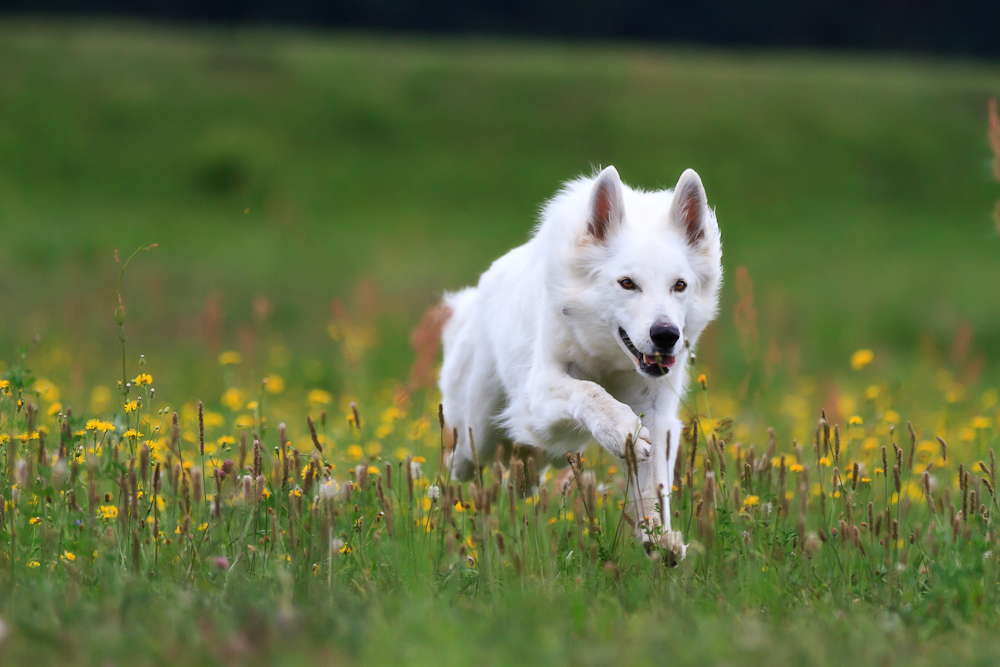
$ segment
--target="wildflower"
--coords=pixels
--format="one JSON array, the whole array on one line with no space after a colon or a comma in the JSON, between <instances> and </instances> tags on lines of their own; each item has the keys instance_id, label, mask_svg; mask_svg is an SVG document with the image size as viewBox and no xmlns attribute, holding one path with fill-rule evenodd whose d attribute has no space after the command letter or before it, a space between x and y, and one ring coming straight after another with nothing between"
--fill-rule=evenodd
<instances>
[{"instance_id":1,"label":"wildflower","mask_svg":"<svg viewBox=\"0 0 1000 667\"><path fill-rule=\"evenodd\" d=\"M233 351L225 351L219 355L218 362L222 365L236 365L242 363L242 356L239 352Z\"/></svg>"},{"instance_id":2,"label":"wildflower","mask_svg":"<svg viewBox=\"0 0 1000 667\"><path fill-rule=\"evenodd\" d=\"M307 403L311 406L315 407L330 404L332 401L332 397L330 393L321 389L312 389L307 396Z\"/></svg>"},{"instance_id":3,"label":"wildflower","mask_svg":"<svg viewBox=\"0 0 1000 667\"><path fill-rule=\"evenodd\" d=\"M351 459L356 461L361 459L364 455L364 451L360 446L356 444L351 444L347 449L347 456Z\"/></svg>"},{"instance_id":4,"label":"wildflower","mask_svg":"<svg viewBox=\"0 0 1000 667\"><path fill-rule=\"evenodd\" d=\"M9 392L10 383L6 380L0 380L0 391Z\"/></svg>"},{"instance_id":5,"label":"wildflower","mask_svg":"<svg viewBox=\"0 0 1000 667\"><path fill-rule=\"evenodd\" d=\"M801 464L797 463L796 464L792 464L789 468L790 471L794 473L799 473L803 471L805 467Z\"/></svg>"},{"instance_id":6,"label":"wildflower","mask_svg":"<svg viewBox=\"0 0 1000 667\"><path fill-rule=\"evenodd\" d=\"M892 410L887 410L883 416L884 421L888 423L894 424L899 423L900 419L900 415L896 411Z\"/></svg>"},{"instance_id":7,"label":"wildflower","mask_svg":"<svg viewBox=\"0 0 1000 667\"><path fill-rule=\"evenodd\" d=\"M759 503L759 497L755 495L749 495L743 500L743 504L744 508L747 508L757 506Z\"/></svg>"},{"instance_id":8,"label":"wildflower","mask_svg":"<svg viewBox=\"0 0 1000 667\"><path fill-rule=\"evenodd\" d=\"M111 520L115 519L118 515L118 508L113 505L101 505L98 510L100 517L105 520Z\"/></svg>"},{"instance_id":9,"label":"wildflower","mask_svg":"<svg viewBox=\"0 0 1000 667\"><path fill-rule=\"evenodd\" d=\"M707 391L707 377L705 373L700 374L697 380L702 387L702 389Z\"/></svg>"},{"instance_id":10,"label":"wildflower","mask_svg":"<svg viewBox=\"0 0 1000 667\"><path fill-rule=\"evenodd\" d=\"M139 404L137 400L131 401L126 401L124 408L125 413L129 413L136 412L138 409Z\"/></svg>"},{"instance_id":11,"label":"wildflower","mask_svg":"<svg viewBox=\"0 0 1000 667\"><path fill-rule=\"evenodd\" d=\"M341 554L345 554L350 553L352 552L352 548L348 545L344 544L339 550L340 555Z\"/></svg>"},{"instance_id":12,"label":"wildflower","mask_svg":"<svg viewBox=\"0 0 1000 667\"><path fill-rule=\"evenodd\" d=\"M39 561L35 560L27 563L27 567L32 568L36 568L40 566L40 565Z\"/></svg>"},{"instance_id":13,"label":"wildflower","mask_svg":"<svg viewBox=\"0 0 1000 667\"><path fill-rule=\"evenodd\" d=\"M35 382L34 388L38 393L41 399L48 403L59 401L60 393L57 387L49 381L44 379L40 379Z\"/></svg>"},{"instance_id":14,"label":"wildflower","mask_svg":"<svg viewBox=\"0 0 1000 667\"><path fill-rule=\"evenodd\" d=\"M147 373L141 373L133 380L133 384L137 386L147 386L152 384L153 379L151 375Z\"/></svg>"},{"instance_id":15,"label":"wildflower","mask_svg":"<svg viewBox=\"0 0 1000 667\"><path fill-rule=\"evenodd\" d=\"M439 499L441 494L441 488L437 485L430 485L427 489L426 496L433 501Z\"/></svg>"},{"instance_id":16,"label":"wildflower","mask_svg":"<svg viewBox=\"0 0 1000 667\"><path fill-rule=\"evenodd\" d=\"M30 518L29 523L32 525L36 525L41 523L42 519L39 517L34 517Z\"/></svg>"},{"instance_id":17,"label":"wildflower","mask_svg":"<svg viewBox=\"0 0 1000 667\"><path fill-rule=\"evenodd\" d=\"M858 415L854 415L849 418L848 424L852 426L859 425L863 425L863 418Z\"/></svg>"},{"instance_id":18,"label":"wildflower","mask_svg":"<svg viewBox=\"0 0 1000 667\"><path fill-rule=\"evenodd\" d=\"M264 379L265 389L272 394L279 394L284 391L285 385L283 378L275 374L271 374Z\"/></svg>"},{"instance_id":19,"label":"wildflower","mask_svg":"<svg viewBox=\"0 0 1000 667\"><path fill-rule=\"evenodd\" d=\"M238 411L242 409L244 404L244 396L243 392L236 388L228 388L223 394L220 401L223 405L232 411Z\"/></svg>"},{"instance_id":20,"label":"wildflower","mask_svg":"<svg viewBox=\"0 0 1000 667\"><path fill-rule=\"evenodd\" d=\"M124 434L124 438L137 438L141 435L137 430L133 429L128 429Z\"/></svg>"},{"instance_id":21,"label":"wildflower","mask_svg":"<svg viewBox=\"0 0 1000 667\"><path fill-rule=\"evenodd\" d=\"M214 563L215 567L221 570L225 570L229 568L229 563L228 559L224 556L214 558Z\"/></svg>"},{"instance_id":22,"label":"wildflower","mask_svg":"<svg viewBox=\"0 0 1000 667\"><path fill-rule=\"evenodd\" d=\"M75 561L76 557L74 553L68 551L64 551L62 558L67 561L71 562Z\"/></svg>"},{"instance_id":23,"label":"wildflower","mask_svg":"<svg viewBox=\"0 0 1000 667\"><path fill-rule=\"evenodd\" d=\"M860 349L853 354L851 358L851 366L856 370L862 369L870 364L874 358L874 354L872 350L868 349Z\"/></svg>"},{"instance_id":24,"label":"wildflower","mask_svg":"<svg viewBox=\"0 0 1000 667\"><path fill-rule=\"evenodd\" d=\"M198 530L203 532L207 529L209 524L207 522L201 523L198 528Z\"/></svg>"},{"instance_id":25,"label":"wildflower","mask_svg":"<svg viewBox=\"0 0 1000 667\"><path fill-rule=\"evenodd\" d=\"M62 411L62 404L58 402L54 402L49 408L47 412L48 416L54 416L58 414Z\"/></svg>"},{"instance_id":26,"label":"wildflower","mask_svg":"<svg viewBox=\"0 0 1000 667\"><path fill-rule=\"evenodd\" d=\"M832 458L828 456L825 456L820 458L819 463L824 466L829 468L832 464Z\"/></svg>"},{"instance_id":27,"label":"wildflower","mask_svg":"<svg viewBox=\"0 0 1000 667\"><path fill-rule=\"evenodd\" d=\"M987 417L982 416L978 416L973 419L971 424L973 429L988 429L992 428L992 421Z\"/></svg>"}]
</instances>

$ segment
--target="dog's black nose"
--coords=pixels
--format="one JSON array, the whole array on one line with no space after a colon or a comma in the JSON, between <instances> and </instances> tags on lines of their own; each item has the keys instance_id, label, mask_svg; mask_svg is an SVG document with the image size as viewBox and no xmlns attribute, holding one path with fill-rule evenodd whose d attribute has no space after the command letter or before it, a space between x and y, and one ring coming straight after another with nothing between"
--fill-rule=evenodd
<instances>
[{"instance_id":1,"label":"dog's black nose","mask_svg":"<svg viewBox=\"0 0 1000 667\"><path fill-rule=\"evenodd\" d=\"M658 323L654 323L650 330L650 337L653 344L661 351L667 352L671 351L680 337L680 332L678 328L672 324Z\"/></svg>"}]
</instances>

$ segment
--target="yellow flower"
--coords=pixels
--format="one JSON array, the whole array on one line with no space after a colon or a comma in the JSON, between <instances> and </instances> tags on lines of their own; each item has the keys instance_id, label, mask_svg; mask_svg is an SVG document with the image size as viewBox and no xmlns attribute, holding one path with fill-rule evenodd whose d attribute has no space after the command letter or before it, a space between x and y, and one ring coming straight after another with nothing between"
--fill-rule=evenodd
<instances>
[{"instance_id":1,"label":"yellow flower","mask_svg":"<svg viewBox=\"0 0 1000 667\"><path fill-rule=\"evenodd\" d=\"M413 456L413 461L417 463L424 463L426 462L426 458L422 456Z\"/></svg>"},{"instance_id":2,"label":"yellow flower","mask_svg":"<svg viewBox=\"0 0 1000 667\"><path fill-rule=\"evenodd\" d=\"M329 405L332 401L332 397L329 392L319 389L315 389L308 392L307 401L310 406Z\"/></svg>"},{"instance_id":3,"label":"yellow flower","mask_svg":"<svg viewBox=\"0 0 1000 667\"><path fill-rule=\"evenodd\" d=\"M258 409L258 402L256 401L251 401L246 405L246 409L249 410L254 411Z\"/></svg>"},{"instance_id":4,"label":"yellow flower","mask_svg":"<svg viewBox=\"0 0 1000 667\"><path fill-rule=\"evenodd\" d=\"M759 497L755 495L748 495L743 501L743 507L751 507L759 505Z\"/></svg>"},{"instance_id":5,"label":"yellow flower","mask_svg":"<svg viewBox=\"0 0 1000 667\"><path fill-rule=\"evenodd\" d=\"M48 416L54 416L60 413L62 409L61 403L55 401L49 408L47 412Z\"/></svg>"},{"instance_id":6,"label":"yellow flower","mask_svg":"<svg viewBox=\"0 0 1000 667\"><path fill-rule=\"evenodd\" d=\"M238 411L242 409L244 405L244 397L243 392L236 388L228 388L221 397L221 403L226 407L232 411Z\"/></svg>"},{"instance_id":7,"label":"yellow flower","mask_svg":"<svg viewBox=\"0 0 1000 667\"><path fill-rule=\"evenodd\" d=\"M285 385L283 378L275 374L271 374L265 378L265 387L268 392L272 394L279 394L284 391Z\"/></svg>"},{"instance_id":8,"label":"yellow flower","mask_svg":"<svg viewBox=\"0 0 1000 667\"><path fill-rule=\"evenodd\" d=\"M856 425L863 425L863 419L859 415L855 415L850 417L848 423L853 426Z\"/></svg>"},{"instance_id":9,"label":"yellow flower","mask_svg":"<svg viewBox=\"0 0 1000 667\"><path fill-rule=\"evenodd\" d=\"M702 386L703 390L707 390L707 378L706 374L702 373L704 374L700 374L697 380L700 385Z\"/></svg>"},{"instance_id":10,"label":"yellow flower","mask_svg":"<svg viewBox=\"0 0 1000 667\"><path fill-rule=\"evenodd\" d=\"M0 434L0 445L5 444L9 441L9 436L6 434Z\"/></svg>"},{"instance_id":11,"label":"yellow flower","mask_svg":"<svg viewBox=\"0 0 1000 667\"><path fill-rule=\"evenodd\" d=\"M855 370L859 370L870 364L874 358L874 354L872 350L868 349L860 349L853 354L851 358L851 365Z\"/></svg>"},{"instance_id":12,"label":"yellow flower","mask_svg":"<svg viewBox=\"0 0 1000 667\"><path fill-rule=\"evenodd\" d=\"M801 464L795 463L797 464L792 464L789 468L790 471L794 473L799 473L803 471L805 467Z\"/></svg>"},{"instance_id":13,"label":"yellow flower","mask_svg":"<svg viewBox=\"0 0 1000 667\"><path fill-rule=\"evenodd\" d=\"M863 477L859 480L863 483L866 484L870 484L872 480L870 480L872 479L867 477Z\"/></svg>"},{"instance_id":14,"label":"yellow flower","mask_svg":"<svg viewBox=\"0 0 1000 667\"><path fill-rule=\"evenodd\" d=\"M823 456L825 457L821 457L819 461L822 465L826 467L830 467L832 464L832 458L828 456Z\"/></svg>"},{"instance_id":15,"label":"yellow flower","mask_svg":"<svg viewBox=\"0 0 1000 667\"><path fill-rule=\"evenodd\" d=\"M153 379L151 375L146 373L141 373L133 380L133 384L137 386L147 386L152 384Z\"/></svg>"},{"instance_id":16,"label":"yellow flower","mask_svg":"<svg viewBox=\"0 0 1000 667\"><path fill-rule=\"evenodd\" d=\"M131 413L137 411L139 405L137 399L132 401L126 401L124 408L125 413Z\"/></svg>"},{"instance_id":17,"label":"yellow flower","mask_svg":"<svg viewBox=\"0 0 1000 667\"><path fill-rule=\"evenodd\" d=\"M893 424L899 423L900 419L900 415L896 411L892 410L887 410L883 416L884 421Z\"/></svg>"},{"instance_id":18,"label":"yellow flower","mask_svg":"<svg viewBox=\"0 0 1000 667\"><path fill-rule=\"evenodd\" d=\"M198 528L198 530L203 532L203 531L207 530L208 526L208 522L203 522L205 523L200 524Z\"/></svg>"},{"instance_id":19,"label":"yellow flower","mask_svg":"<svg viewBox=\"0 0 1000 667\"><path fill-rule=\"evenodd\" d=\"M39 394L40 398L46 402L50 403L58 401L60 396L60 393L57 387L49 381L45 379L40 379L35 382L34 388Z\"/></svg>"},{"instance_id":20,"label":"yellow flower","mask_svg":"<svg viewBox=\"0 0 1000 667\"><path fill-rule=\"evenodd\" d=\"M30 518L29 523L32 525L36 525L41 523L42 519L39 517L34 517Z\"/></svg>"},{"instance_id":21,"label":"yellow flower","mask_svg":"<svg viewBox=\"0 0 1000 667\"><path fill-rule=\"evenodd\" d=\"M36 568L40 566L40 565L39 561L35 560L36 561L31 561L27 563L27 567L32 568Z\"/></svg>"},{"instance_id":22,"label":"yellow flower","mask_svg":"<svg viewBox=\"0 0 1000 667\"><path fill-rule=\"evenodd\" d=\"M982 416L977 416L971 421L972 428L977 429L988 429L992 428L992 421L990 418Z\"/></svg>"},{"instance_id":23,"label":"yellow flower","mask_svg":"<svg viewBox=\"0 0 1000 667\"><path fill-rule=\"evenodd\" d=\"M89 410L93 413L99 414L105 412L110 405L112 398L111 390L105 386L95 386L91 392Z\"/></svg>"},{"instance_id":24,"label":"yellow flower","mask_svg":"<svg viewBox=\"0 0 1000 667\"><path fill-rule=\"evenodd\" d=\"M74 553L68 551L64 551L63 555L63 559L70 562L75 561L76 557Z\"/></svg>"},{"instance_id":25,"label":"yellow flower","mask_svg":"<svg viewBox=\"0 0 1000 667\"><path fill-rule=\"evenodd\" d=\"M235 444L236 440L233 436L224 435L218 439L217 444L220 447L230 446Z\"/></svg>"},{"instance_id":26,"label":"yellow flower","mask_svg":"<svg viewBox=\"0 0 1000 667\"><path fill-rule=\"evenodd\" d=\"M10 385L9 381L5 380L0 380L0 390L6 391L9 390Z\"/></svg>"},{"instance_id":27,"label":"yellow flower","mask_svg":"<svg viewBox=\"0 0 1000 667\"><path fill-rule=\"evenodd\" d=\"M364 455L364 451L360 446L356 444L351 444L347 449L347 456L353 460L360 460Z\"/></svg>"},{"instance_id":28,"label":"yellow flower","mask_svg":"<svg viewBox=\"0 0 1000 667\"><path fill-rule=\"evenodd\" d=\"M238 429L244 429L253 427L255 423L253 415L241 415L234 421L234 426Z\"/></svg>"},{"instance_id":29,"label":"yellow flower","mask_svg":"<svg viewBox=\"0 0 1000 667\"><path fill-rule=\"evenodd\" d=\"M368 468L368 474L371 475L376 475L380 474L380 470L376 466L370 465Z\"/></svg>"},{"instance_id":30,"label":"yellow flower","mask_svg":"<svg viewBox=\"0 0 1000 667\"><path fill-rule=\"evenodd\" d=\"M344 554L351 553L352 549L350 546L345 544L346 545L342 546L339 552L340 554Z\"/></svg>"},{"instance_id":31,"label":"yellow flower","mask_svg":"<svg viewBox=\"0 0 1000 667\"><path fill-rule=\"evenodd\" d=\"M219 355L218 360L221 365L234 365L242 363L242 356L239 352L233 351L225 351Z\"/></svg>"},{"instance_id":32,"label":"yellow flower","mask_svg":"<svg viewBox=\"0 0 1000 667\"><path fill-rule=\"evenodd\" d=\"M124 434L124 438L136 438L140 437L140 433L134 429L128 429Z\"/></svg>"},{"instance_id":33,"label":"yellow flower","mask_svg":"<svg viewBox=\"0 0 1000 667\"><path fill-rule=\"evenodd\" d=\"M99 510L100 518L107 520L112 520L118 516L118 510L116 506L112 505L100 505Z\"/></svg>"}]
</instances>

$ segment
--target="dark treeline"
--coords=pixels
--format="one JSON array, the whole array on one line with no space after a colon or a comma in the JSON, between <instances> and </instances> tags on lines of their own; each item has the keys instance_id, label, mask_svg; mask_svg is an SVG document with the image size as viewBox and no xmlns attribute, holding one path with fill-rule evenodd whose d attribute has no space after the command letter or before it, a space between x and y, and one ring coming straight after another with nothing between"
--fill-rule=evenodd
<instances>
[{"instance_id":1,"label":"dark treeline","mask_svg":"<svg viewBox=\"0 0 1000 667\"><path fill-rule=\"evenodd\" d=\"M39 15L135 17L190 22L293 25L459 34L549 36L565 38L660 41L679 43L749 47L801 47L913 53L934 53L995 57L1000 55L1000 0L805 0L706 0L679 2L645 0L367 0L0 0L0 6L9 12Z\"/></svg>"}]
</instances>

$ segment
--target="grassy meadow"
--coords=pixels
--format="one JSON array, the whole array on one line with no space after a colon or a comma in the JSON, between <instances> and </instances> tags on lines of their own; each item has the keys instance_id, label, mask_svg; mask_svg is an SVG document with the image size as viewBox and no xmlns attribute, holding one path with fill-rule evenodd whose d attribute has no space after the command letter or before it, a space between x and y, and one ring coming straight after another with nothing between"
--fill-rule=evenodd
<instances>
[{"instance_id":1,"label":"grassy meadow","mask_svg":"<svg viewBox=\"0 0 1000 667\"><path fill-rule=\"evenodd\" d=\"M748 664L994 664L1000 657L1000 552L993 522L1000 415L1000 236L991 212L999 195L987 133L987 100L1000 91L996 64L796 53L747 53L624 46L7 20L0 22L0 470L0 664L605 664L610 661ZM686 166L699 170L722 227L726 273L722 312L703 338L684 415L687 427L671 505L690 549L679 564L669 552L644 553L620 507L628 494L626 465L594 447L562 471L485 462L472 485L447 482L432 377L436 349L416 326L443 291L470 283L492 260L527 237L539 206L566 179L609 163L633 186L670 187Z\"/></svg>"}]
</instances>

